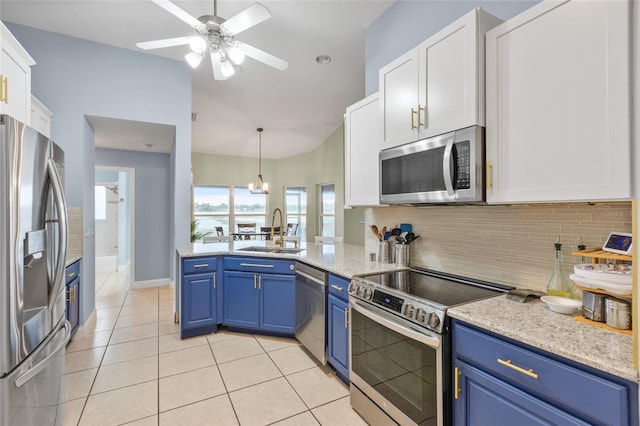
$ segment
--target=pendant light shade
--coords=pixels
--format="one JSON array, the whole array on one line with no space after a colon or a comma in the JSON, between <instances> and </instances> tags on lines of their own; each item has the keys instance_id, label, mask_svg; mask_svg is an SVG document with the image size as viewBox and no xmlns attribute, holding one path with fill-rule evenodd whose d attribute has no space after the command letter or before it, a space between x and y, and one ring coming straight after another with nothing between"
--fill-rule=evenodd
<instances>
[{"instance_id":1,"label":"pendant light shade","mask_svg":"<svg viewBox=\"0 0 640 426\"><path fill-rule=\"evenodd\" d=\"M248 184L248 188L251 194L269 194L268 183L264 182L261 172L261 135L263 131L263 128L256 128L259 133L259 167L258 180L257 184L251 183Z\"/></svg>"}]
</instances>

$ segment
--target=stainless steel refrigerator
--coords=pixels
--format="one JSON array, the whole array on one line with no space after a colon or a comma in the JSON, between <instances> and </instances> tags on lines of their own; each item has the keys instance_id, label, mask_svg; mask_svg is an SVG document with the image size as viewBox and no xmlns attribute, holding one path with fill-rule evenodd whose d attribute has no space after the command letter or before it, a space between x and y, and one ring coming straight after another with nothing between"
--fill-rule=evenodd
<instances>
[{"instance_id":1,"label":"stainless steel refrigerator","mask_svg":"<svg viewBox=\"0 0 640 426\"><path fill-rule=\"evenodd\" d=\"M0 425L60 425L63 416L65 347L69 340L71 329L65 318L65 291L64 278L67 243L67 218L63 189L64 153L55 143L22 123L5 115L0 115L0 242L2 246L0 250Z\"/></svg>"}]
</instances>

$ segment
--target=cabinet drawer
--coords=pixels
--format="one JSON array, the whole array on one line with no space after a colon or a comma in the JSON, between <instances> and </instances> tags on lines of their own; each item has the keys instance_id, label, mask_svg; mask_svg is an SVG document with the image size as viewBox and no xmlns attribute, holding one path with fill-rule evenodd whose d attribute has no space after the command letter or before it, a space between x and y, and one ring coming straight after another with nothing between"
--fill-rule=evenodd
<instances>
[{"instance_id":1,"label":"cabinet drawer","mask_svg":"<svg viewBox=\"0 0 640 426\"><path fill-rule=\"evenodd\" d=\"M330 273L328 283L329 293L339 298L344 301L348 301L348 289L350 281L351 280L331 274Z\"/></svg>"},{"instance_id":2,"label":"cabinet drawer","mask_svg":"<svg viewBox=\"0 0 640 426\"><path fill-rule=\"evenodd\" d=\"M74 279L78 277L80 273L80 261L77 261L65 268L65 283L68 284Z\"/></svg>"},{"instance_id":3,"label":"cabinet drawer","mask_svg":"<svg viewBox=\"0 0 640 426\"><path fill-rule=\"evenodd\" d=\"M192 273L198 272L199 273L203 272L216 271L217 267L217 259L214 257L207 257L205 258L191 258L183 260L183 273L187 274Z\"/></svg>"},{"instance_id":4,"label":"cabinet drawer","mask_svg":"<svg viewBox=\"0 0 640 426\"><path fill-rule=\"evenodd\" d=\"M497 377L570 412L577 413L591 423L613 425L629 425L630 398L637 397L637 392L633 392L622 378L616 381L604 378L525 348L455 322L453 336L456 359L472 364Z\"/></svg>"},{"instance_id":5,"label":"cabinet drawer","mask_svg":"<svg viewBox=\"0 0 640 426\"><path fill-rule=\"evenodd\" d=\"M267 258L251 257L224 257L224 269L229 270L263 273L292 274L295 274L295 261L277 260Z\"/></svg>"}]
</instances>

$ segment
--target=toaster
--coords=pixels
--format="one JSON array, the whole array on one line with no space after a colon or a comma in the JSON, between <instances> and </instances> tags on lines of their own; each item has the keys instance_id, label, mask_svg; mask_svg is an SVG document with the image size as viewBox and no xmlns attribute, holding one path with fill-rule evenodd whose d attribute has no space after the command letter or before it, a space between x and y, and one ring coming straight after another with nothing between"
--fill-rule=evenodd
<instances>
[{"instance_id":1,"label":"toaster","mask_svg":"<svg viewBox=\"0 0 640 426\"><path fill-rule=\"evenodd\" d=\"M587 291L583 291L583 296L582 315L586 318L593 321L602 322L606 322L606 302L605 304L606 295L603 294L593 293Z\"/></svg>"}]
</instances>

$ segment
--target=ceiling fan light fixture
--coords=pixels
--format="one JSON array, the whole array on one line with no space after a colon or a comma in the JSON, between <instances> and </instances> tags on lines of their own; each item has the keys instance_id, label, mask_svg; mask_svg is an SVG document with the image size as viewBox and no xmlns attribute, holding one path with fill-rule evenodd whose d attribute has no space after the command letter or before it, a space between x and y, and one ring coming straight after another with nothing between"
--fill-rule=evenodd
<instances>
[{"instance_id":1,"label":"ceiling fan light fixture","mask_svg":"<svg viewBox=\"0 0 640 426\"><path fill-rule=\"evenodd\" d=\"M224 77L230 77L234 75L235 74L235 70L233 66L230 61L227 59L221 61L221 71Z\"/></svg>"},{"instance_id":2,"label":"ceiling fan light fixture","mask_svg":"<svg viewBox=\"0 0 640 426\"><path fill-rule=\"evenodd\" d=\"M233 45L226 49L226 55L228 58L230 60L235 64L239 65L243 63L245 56L244 52L234 45Z\"/></svg>"},{"instance_id":3,"label":"ceiling fan light fixture","mask_svg":"<svg viewBox=\"0 0 640 426\"><path fill-rule=\"evenodd\" d=\"M190 37L189 42L189 46L193 52L201 53L205 51L207 48L207 42L204 38L193 36L195 37Z\"/></svg>"},{"instance_id":4,"label":"ceiling fan light fixture","mask_svg":"<svg viewBox=\"0 0 640 426\"><path fill-rule=\"evenodd\" d=\"M184 56L186 61L193 69L197 68L203 59L204 57L204 53L192 52L191 52Z\"/></svg>"}]
</instances>

